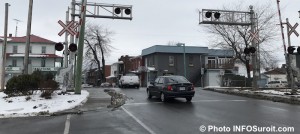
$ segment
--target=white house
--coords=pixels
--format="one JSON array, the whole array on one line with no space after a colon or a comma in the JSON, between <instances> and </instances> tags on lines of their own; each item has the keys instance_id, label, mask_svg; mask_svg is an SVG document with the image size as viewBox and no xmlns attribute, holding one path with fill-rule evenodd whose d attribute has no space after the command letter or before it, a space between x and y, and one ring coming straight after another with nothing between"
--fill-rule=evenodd
<instances>
[{"instance_id":1,"label":"white house","mask_svg":"<svg viewBox=\"0 0 300 134\"><path fill-rule=\"evenodd\" d=\"M55 42L49 40L35 35L30 35L30 42L28 68L28 72L31 73L36 70L40 70L44 73L52 72L54 75L60 66L56 66L58 62L62 64L63 57L59 56L55 54ZM5 66L1 66L6 68L5 69L5 81L16 75L22 74L22 72L24 68L24 60L26 41L26 36L20 37L12 37L11 34L8 36L8 40L6 50L6 61ZM0 60L2 64L2 62L3 40L4 39L0 39L1 53L1 58Z\"/></svg>"},{"instance_id":2,"label":"white house","mask_svg":"<svg viewBox=\"0 0 300 134\"><path fill-rule=\"evenodd\" d=\"M284 68L275 68L275 69L265 72L264 74L268 76L268 82L271 81L287 81L286 74L286 69Z\"/></svg>"}]
</instances>

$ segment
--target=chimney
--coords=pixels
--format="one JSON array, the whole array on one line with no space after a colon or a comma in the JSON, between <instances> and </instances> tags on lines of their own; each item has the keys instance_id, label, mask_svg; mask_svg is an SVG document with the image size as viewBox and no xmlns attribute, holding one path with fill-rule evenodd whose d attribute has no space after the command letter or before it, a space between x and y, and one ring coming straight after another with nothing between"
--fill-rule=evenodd
<instances>
[{"instance_id":1,"label":"chimney","mask_svg":"<svg viewBox=\"0 0 300 134\"><path fill-rule=\"evenodd\" d=\"M11 32L9 35L9 38L13 37L12 36Z\"/></svg>"}]
</instances>

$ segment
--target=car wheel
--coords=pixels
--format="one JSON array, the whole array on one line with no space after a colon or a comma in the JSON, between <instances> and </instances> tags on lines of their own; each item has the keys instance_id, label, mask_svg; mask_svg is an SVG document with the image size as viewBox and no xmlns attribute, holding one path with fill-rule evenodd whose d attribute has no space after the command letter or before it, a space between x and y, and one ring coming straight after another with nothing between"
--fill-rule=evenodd
<instances>
[{"instance_id":1,"label":"car wheel","mask_svg":"<svg viewBox=\"0 0 300 134\"><path fill-rule=\"evenodd\" d=\"M147 96L149 100L150 98L151 100L152 96L149 90L147 90Z\"/></svg>"},{"instance_id":2,"label":"car wheel","mask_svg":"<svg viewBox=\"0 0 300 134\"><path fill-rule=\"evenodd\" d=\"M166 102L167 99L164 93L161 93L161 94L160 98L162 102Z\"/></svg>"},{"instance_id":3,"label":"car wheel","mask_svg":"<svg viewBox=\"0 0 300 134\"><path fill-rule=\"evenodd\" d=\"M187 102L191 102L192 98L193 97L187 97L186 100Z\"/></svg>"}]
</instances>

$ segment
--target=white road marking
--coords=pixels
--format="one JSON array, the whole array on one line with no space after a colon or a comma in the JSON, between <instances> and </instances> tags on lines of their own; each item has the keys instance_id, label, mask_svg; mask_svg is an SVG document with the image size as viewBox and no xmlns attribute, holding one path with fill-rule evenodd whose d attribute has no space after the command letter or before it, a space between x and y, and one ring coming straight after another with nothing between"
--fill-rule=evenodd
<instances>
[{"instance_id":1,"label":"white road marking","mask_svg":"<svg viewBox=\"0 0 300 134\"><path fill-rule=\"evenodd\" d=\"M280 108L268 106L261 106L264 107L276 110L284 111L288 111L288 110Z\"/></svg>"},{"instance_id":2,"label":"white road marking","mask_svg":"<svg viewBox=\"0 0 300 134\"><path fill-rule=\"evenodd\" d=\"M219 101L225 102L223 101L228 102L239 102L248 101L246 100L198 100L196 101L191 101L194 102L221 102Z\"/></svg>"},{"instance_id":3,"label":"white road marking","mask_svg":"<svg viewBox=\"0 0 300 134\"><path fill-rule=\"evenodd\" d=\"M127 103L123 105L140 105L153 104L159 104L164 102L152 102L150 103Z\"/></svg>"},{"instance_id":4,"label":"white road marking","mask_svg":"<svg viewBox=\"0 0 300 134\"><path fill-rule=\"evenodd\" d=\"M68 114L67 117L65 124L64 134L69 134L70 124L70 122L71 114Z\"/></svg>"},{"instance_id":5,"label":"white road marking","mask_svg":"<svg viewBox=\"0 0 300 134\"><path fill-rule=\"evenodd\" d=\"M147 126L141 121L131 113L122 106L120 107L130 116L138 123L151 134L157 134Z\"/></svg>"}]
</instances>

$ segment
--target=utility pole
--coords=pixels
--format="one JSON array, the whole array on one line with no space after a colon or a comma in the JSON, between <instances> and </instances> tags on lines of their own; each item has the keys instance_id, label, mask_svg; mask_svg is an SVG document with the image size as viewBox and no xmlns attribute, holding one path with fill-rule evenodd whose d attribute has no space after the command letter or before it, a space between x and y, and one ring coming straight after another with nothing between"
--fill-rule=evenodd
<instances>
[{"instance_id":1,"label":"utility pole","mask_svg":"<svg viewBox=\"0 0 300 134\"><path fill-rule=\"evenodd\" d=\"M289 81L288 81L291 86L292 92L292 94L297 92L295 89L295 80L293 75L293 71L291 66L292 56L289 54L287 54L288 63L287 66L288 72L287 70L288 76ZM287 28L287 33L291 32L290 31L290 27L288 26L289 22L288 18L286 18ZM292 46L291 45L290 36L289 33L287 37L288 39L288 47Z\"/></svg>"},{"instance_id":2,"label":"utility pole","mask_svg":"<svg viewBox=\"0 0 300 134\"><path fill-rule=\"evenodd\" d=\"M253 75L253 84L252 86L253 90L257 90L258 88L257 82L258 78L258 74L259 75L257 71L257 51L254 53L252 53L252 59ZM249 6L250 10L250 14L251 28L251 33L255 33L255 22L254 13L253 6ZM252 47L257 48L256 45L256 39L255 41L254 36L251 42L252 46Z\"/></svg>"},{"instance_id":3,"label":"utility pole","mask_svg":"<svg viewBox=\"0 0 300 134\"><path fill-rule=\"evenodd\" d=\"M13 19L15 22L16 20L16 26L15 33L15 37L17 37L18 26L18 22L22 22L22 21L17 19Z\"/></svg>"},{"instance_id":4,"label":"utility pole","mask_svg":"<svg viewBox=\"0 0 300 134\"><path fill-rule=\"evenodd\" d=\"M32 14L33 0L29 0L29 4L28 17L27 26L26 43L25 50L24 63L24 67L23 74L28 74L28 66L29 52L30 42L31 26L32 18Z\"/></svg>"},{"instance_id":5,"label":"utility pole","mask_svg":"<svg viewBox=\"0 0 300 134\"><path fill-rule=\"evenodd\" d=\"M65 45L64 49L65 47L64 52L64 67L67 68L68 66L68 32L65 32ZM66 12L66 23L64 24L68 24L69 20L69 6L68 9Z\"/></svg>"},{"instance_id":6,"label":"utility pole","mask_svg":"<svg viewBox=\"0 0 300 134\"><path fill-rule=\"evenodd\" d=\"M77 70L75 80L75 94L81 94L81 85L82 81L81 79L82 71L83 54L84 39L85 27L86 8L87 0L82 0L81 10L80 25L80 35L79 39L78 48L77 53L78 51L77 63L76 68Z\"/></svg>"},{"instance_id":7,"label":"utility pole","mask_svg":"<svg viewBox=\"0 0 300 134\"><path fill-rule=\"evenodd\" d=\"M5 3L5 16L4 31L4 38L2 50L2 63L1 78L1 87L0 91L3 91L4 90L5 78L5 74L6 58L6 54L7 38L8 22L8 7L11 6L7 3Z\"/></svg>"}]
</instances>

